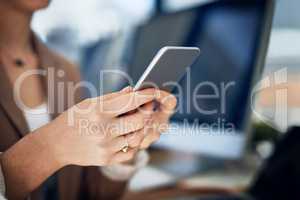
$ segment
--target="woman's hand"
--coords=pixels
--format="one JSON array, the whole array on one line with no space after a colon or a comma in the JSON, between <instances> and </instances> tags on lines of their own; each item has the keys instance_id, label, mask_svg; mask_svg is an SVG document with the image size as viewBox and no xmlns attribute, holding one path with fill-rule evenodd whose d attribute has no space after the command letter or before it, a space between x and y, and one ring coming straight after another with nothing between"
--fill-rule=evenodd
<instances>
[{"instance_id":1,"label":"woman's hand","mask_svg":"<svg viewBox=\"0 0 300 200\"><path fill-rule=\"evenodd\" d=\"M126 136L131 148L138 148L142 150L149 148L152 144L159 140L161 134L167 130L169 126L169 121L170 117L174 114L177 103L177 100L175 96L167 92L160 90L155 90L155 100L148 103L138 109L141 113L148 114L151 116L147 122L144 128L140 130Z\"/></svg>"},{"instance_id":2,"label":"woman's hand","mask_svg":"<svg viewBox=\"0 0 300 200\"><path fill-rule=\"evenodd\" d=\"M104 166L116 163L127 161L133 158L135 153L138 149L138 145L145 135L139 134L132 136L130 141L126 141L129 135L138 132L144 128L147 121L151 115L152 107L146 106L155 99L156 92L152 89L137 92L133 92L127 90L92 99L85 100L62 114L52 122L45 126L29 134L3 153L0 159L5 179L8 199L24 199L28 194L34 190L51 175L61 168L67 165L96 166ZM131 148L137 146L126 153L119 151L128 144ZM132 112L141 106L149 112L144 113L140 111Z\"/></svg>"},{"instance_id":3,"label":"woman's hand","mask_svg":"<svg viewBox=\"0 0 300 200\"><path fill-rule=\"evenodd\" d=\"M157 141L158 141L162 133L166 131L168 129L169 125L169 120L172 115L173 115L177 104L177 100L175 96L167 92L163 91L157 91L156 98L156 107L157 106L155 111L152 115L151 120L149 120L147 124L145 129L141 130L145 133L145 137L140 145L140 149L147 149L151 145ZM155 104L151 103L149 103L144 107L148 106L152 106L152 108Z\"/></svg>"},{"instance_id":4,"label":"woman's hand","mask_svg":"<svg viewBox=\"0 0 300 200\"><path fill-rule=\"evenodd\" d=\"M98 166L104 166L124 162L132 159L138 150L138 145L143 138L143 135L134 133L143 130L146 124L150 119L153 112L152 106L148 106L155 98L156 91L153 89L149 89L138 92L133 92L128 89L124 91L111 94L101 97L85 100L67 111L60 116L46 128L50 130L48 137L53 150L54 155L62 165ZM131 147L128 152L120 151L127 145ZM130 112L135 110L135 112Z\"/></svg>"}]
</instances>

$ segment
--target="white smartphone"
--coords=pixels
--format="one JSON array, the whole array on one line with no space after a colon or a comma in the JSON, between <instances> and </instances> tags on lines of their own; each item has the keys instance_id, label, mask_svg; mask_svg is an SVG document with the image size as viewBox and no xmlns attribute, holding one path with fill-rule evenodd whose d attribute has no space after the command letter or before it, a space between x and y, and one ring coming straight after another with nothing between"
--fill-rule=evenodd
<instances>
[{"instance_id":1,"label":"white smartphone","mask_svg":"<svg viewBox=\"0 0 300 200\"><path fill-rule=\"evenodd\" d=\"M161 49L154 58L143 74L139 80L136 84L134 88L135 91L148 88L158 88L170 92L174 89L175 86L185 74L188 67L192 65L200 55L200 49L197 47L182 47L168 46Z\"/></svg>"}]
</instances>

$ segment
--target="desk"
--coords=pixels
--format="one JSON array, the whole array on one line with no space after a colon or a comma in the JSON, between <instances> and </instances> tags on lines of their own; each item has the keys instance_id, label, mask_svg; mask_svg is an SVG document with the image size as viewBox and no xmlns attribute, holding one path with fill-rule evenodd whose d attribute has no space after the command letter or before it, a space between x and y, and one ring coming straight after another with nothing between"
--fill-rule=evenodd
<instances>
[{"instance_id":1,"label":"desk","mask_svg":"<svg viewBox=\"0 0 300 200\"><path fill-rule=\"evenodd\" d=\"M246 190L251 183L258 166L253 163L253 161L248 158L246 160L253 164L228 161L229 162L219 161L209 162L205 164L204 162L210 160L202 158L196 155L178 152L173 152L158 150L150 151L151 159L150 165L138 172L136 176L132 180L130 184L130 192L125 199L129 197L132 199L149 196L149 199L158 197L154 195L162 195L175 194L179 195L188 193L189 194L237 194ZM178 173L181 168L182 172ZM192 166L186 164L188 163L192 165Z\"/></svg>"}]
</instances>

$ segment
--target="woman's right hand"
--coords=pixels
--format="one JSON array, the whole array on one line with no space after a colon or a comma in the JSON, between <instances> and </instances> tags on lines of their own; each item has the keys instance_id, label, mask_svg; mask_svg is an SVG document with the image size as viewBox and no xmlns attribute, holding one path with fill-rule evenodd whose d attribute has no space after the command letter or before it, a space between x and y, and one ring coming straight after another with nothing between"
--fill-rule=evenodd
<instances>
[{"instance_id":1,"label":"woman's right hand","mask_svg":"<svg viewBox=\"0 0 300 200\"><path fill-rule=\"evenodd\" d=\"M138 130L142 130L153 112L152 106L143 106L155 99L155 89L148 89L134 93L130 88L124 90L100 97L91 99L87 99L63 113L51 123L44 127L44 131L39 131L45 133L53 155L62 166L70 165L91 166L104 166L127 161L132 159L137 151L140 144L144 137L143 132ZM127 144L131 147L127 153L121 151ZM144 109L139 109L135 112L130 112L142 107ZM130 140L126 139L130 136Z\"/></svg>"},{"instance_id":2,"label":"woman's right hand","mask_svg":"<svg viewBox=\"0 0 300 200\"><path fill-rule=\"evenodd\" d=\"M68 165L93 166L104 166L131 160L138 149L140 144L144 138L144 131L137 131L143 129L154 108L148 103L155 99L156 93L154 89L149 89L138 92L133 92L128 88L125 90L100 97L91 99L87 99L63 113L50 123L38 129L32 133L28 134L1 155L0 160L5 178L6 190L9 199L24 199L28 194L34 190L51 175L61 168ZM127 141L131 149L126 153L120 151L127 145ZM141 107L144 109L136 109ZM138 110L135 112L131 111Z\"/></svg>"}]
</instances>

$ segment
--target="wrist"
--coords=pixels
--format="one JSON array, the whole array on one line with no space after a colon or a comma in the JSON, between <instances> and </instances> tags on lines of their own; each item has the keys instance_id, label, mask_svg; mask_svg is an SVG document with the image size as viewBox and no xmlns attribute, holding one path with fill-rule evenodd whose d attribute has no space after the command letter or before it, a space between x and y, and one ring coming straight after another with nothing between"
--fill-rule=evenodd
<instances>
[{"instance_id":1,"label":"wrist","mask_svg":"<svg viewBox=\"0 0 300 200\"><path fill-rule=\"evenodd\" d=\"M43 128L37 130L33 133L28 134L5 152L2 154L1 161L4 176L7 189L6 191L9 199L21 199L25 198L28 194L36 189L43 182L49 177L63 166L55 156L55 154L51 146L52 143L48 141L48 135L47 131Z\"/></svg>"},{"instance_id":2,"label":"wrist","mask_svg":"<svg viewBox=\"0 0 300 200\"><path fill-rule=\"evenodd\" d=\"M52 122L44 127L41 128L38 133L34 133L35 136L36 134L36 139L37 143L40 147L40 148L44 149L45 153L49 158L51 163L56 170L57 170L66 166L70 164L65 158L66 158L65 154L65 145L61 144L62 139L59 137L62 133L56 128L52 127Z\"/></svg>"}]
</instances>

